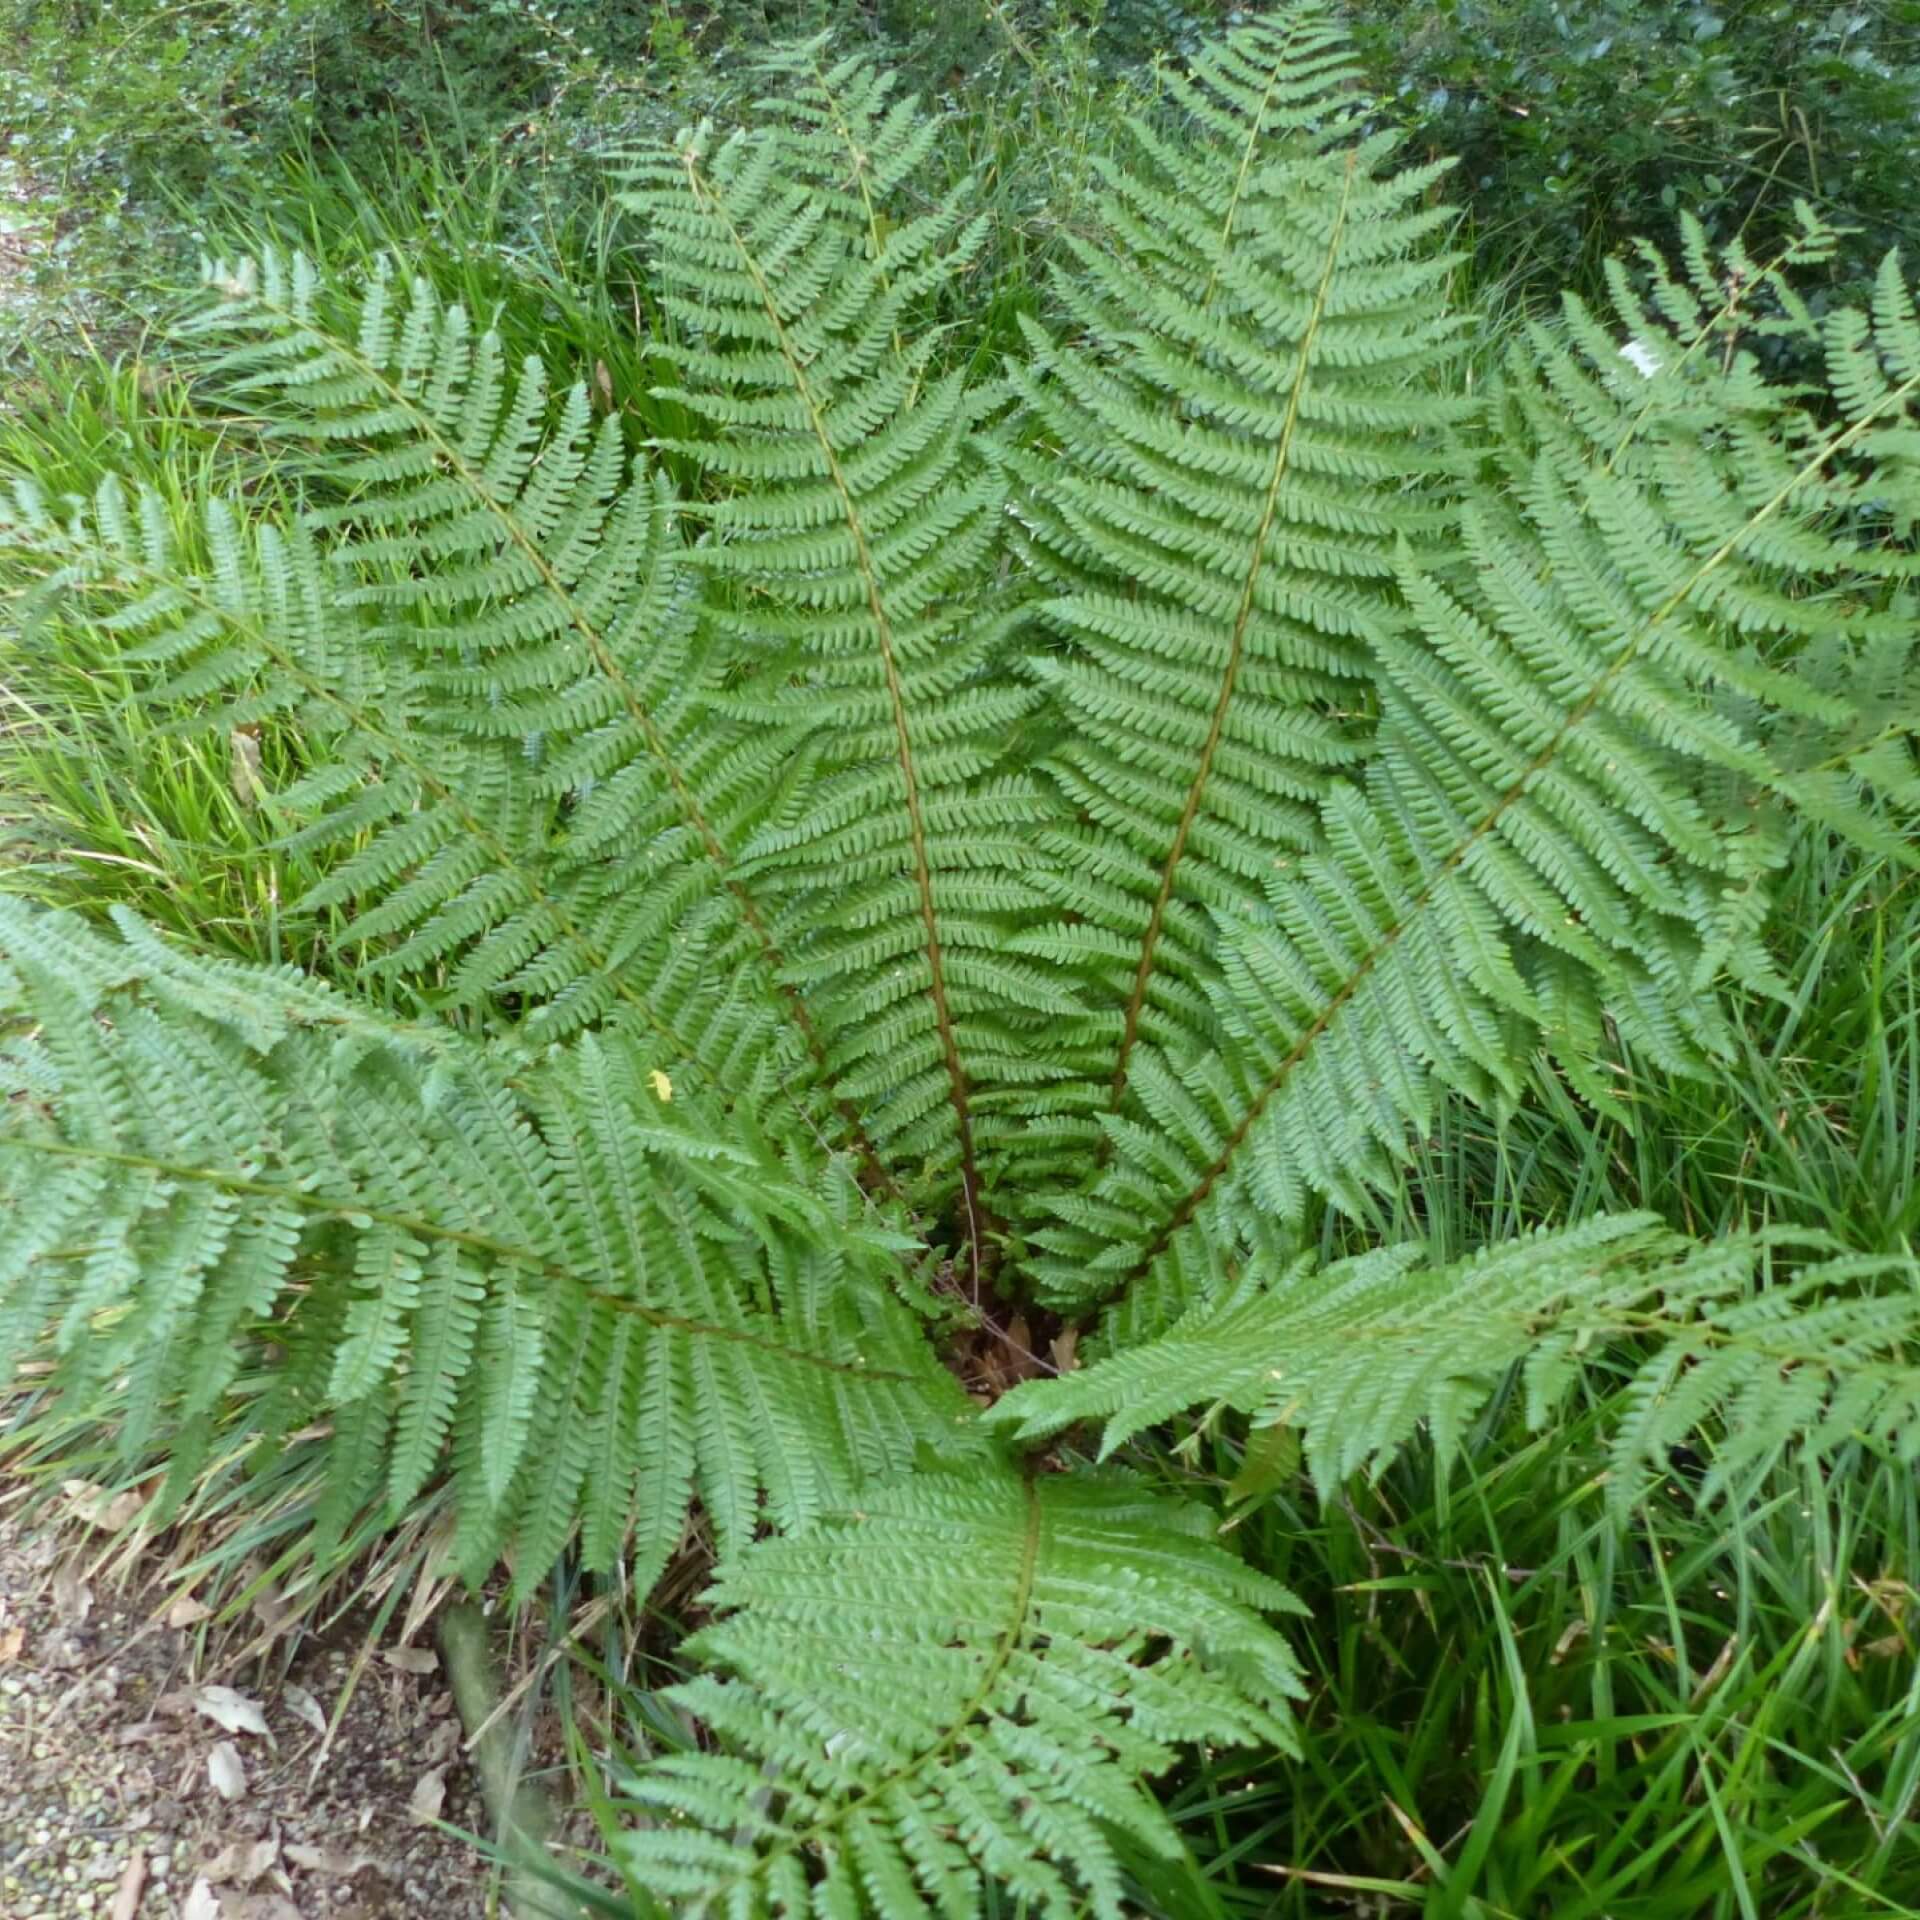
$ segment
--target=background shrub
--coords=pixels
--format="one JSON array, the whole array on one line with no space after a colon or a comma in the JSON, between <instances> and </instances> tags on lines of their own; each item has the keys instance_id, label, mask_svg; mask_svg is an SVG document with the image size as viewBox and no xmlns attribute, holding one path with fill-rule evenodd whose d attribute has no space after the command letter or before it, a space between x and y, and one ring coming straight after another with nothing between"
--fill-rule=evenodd
<instances>
[{"instance_id":1,"label":"background shrub","mask_svg":"<svg viewBox=\"0 0 1920 1920\"><path fill-rule=\"evenodd\" d=\"M1351 13L1377 88L1394 98L1421 142L1460 159L1460 183L1484 263L1539 288L1589 283L1600 261L1632 235L1669 232L1677 208L1694 211L1717 241L1744 229L1749 244L1762 253L1790 226L1793 200L1803 197L1852 230L1838 265L1841 280L1863 276L1890 246L1913 243L1912 152L1920 117L1920 8L1910 0L1831 6L1783 0L1438 0L1423 6L1358 0Z\"/></svg>"}]
</instances>

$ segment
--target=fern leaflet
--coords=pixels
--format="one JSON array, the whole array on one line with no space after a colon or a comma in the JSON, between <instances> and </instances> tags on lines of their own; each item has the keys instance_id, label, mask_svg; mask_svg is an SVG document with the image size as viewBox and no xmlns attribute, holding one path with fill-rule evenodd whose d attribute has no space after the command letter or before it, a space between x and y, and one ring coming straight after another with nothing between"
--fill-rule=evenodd
<instances>
[{"instance_id":1,"label":"fern leaflet","mask_svg":"<svg viewBox=\"0 0 1920 1920\"><path fill-rule=\"evenodd\" d=\"M1289 1703L1302 1689L1286 1643L1260 1616L1298 1603L1210 1543L1207 1517L1120 1478L1027 1479L1000 1471L921 1475L737 1558L707 1597L722 1617L693 1643L720 1672L673 1689L670 1696L728 1742L729 1752L660 1759L628 1783L634 1807L656 1821L624 1836L623 1865L693 1914L975 1914L991 1881L1050 1916L1123 1913L1124 1884L1106 1830L1125 1831L1161 1854L1178 1855L1179 1839L1140 1782L1170 1766L1182 1741L1294 1746Z\"/></svg>"}]
</instances>

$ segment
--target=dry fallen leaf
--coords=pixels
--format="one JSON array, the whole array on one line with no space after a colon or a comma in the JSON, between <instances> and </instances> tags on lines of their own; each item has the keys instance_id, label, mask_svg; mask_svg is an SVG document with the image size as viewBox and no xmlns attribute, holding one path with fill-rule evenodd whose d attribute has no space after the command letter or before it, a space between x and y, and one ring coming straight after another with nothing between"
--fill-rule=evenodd
<instances>
[{"instance_id":1,"label":"dry fallen leaf","mask_svg":"<svg viewBox=\"0 0 1920 1920\"><path fill-rule=\"evenodd\" d=\"M285 1848L285 1857L290 1864L327 1877L349 1879L363 1871L377 1869L380 1863L370 1855L349 1853L332 1847L290 1843Z\"/></svg>"},{"instance_id":2,"label":"dry fallen leaf","mask_svg":"<svg viewBox=\"0 0 1920 1920\"><path fill-rule=\"evenodd\" d=\"M113 1495L96 1483L81 1479L70 1479L62 1482L62 1489L72 1503L75 1516L97 1528L116 1532L129 1524L146 1506L146 1494L137 1488Z\"/></svg>"},{"instance_id":3,"label":"dry fallen leaf","mask_svg":"<svg viewBox=\"0 0 1920 1920\"><path fill-rule=\"evenodd\" d=\"M203 1871L208 1878L217 1882L233 1882L243 1886L250 1885L270 1871L277 1863L279 1848L276 1839L269 1838L250 1843L230 1843L204 1865Z\"/></svg>"},{"instance_id":4,"label":"dry fallen leaf","mask_svg":"<svg viewBox=\"0 0 1920 1920\"><path fill-rule=\"evenodd\" d=\"M56 1628L41 1638L38 1649L38 1660L41 1667L51 1671L69 1672L79 1670L85 1663L85 1650L73 1632L63 1628Z\"/></svg>"},{"instance_id":5,"label":"dry fallen leaf","mask_svg":"<svg viewBox=\"0 0 1920 1920\"><path fill-rule=\"evenodd\" d=\"M303 1920L297 1908L280 1893L265 1893L224 1899L222 1903L223 1920Z\"/></svg>"},{"instance_id":6,"label":"dry fallen leaf","mask_svg":"<svg viewBox=\"0 0 1920 1920\"><path fill-rule=\"evenodd\" d=\"M25 1644L25 1629L21 1626L15 1625L0 1632L0 1664L6 1664L19 1659Z\"/></svg>"},{"instance_id":7,"label":"dry fallen leaf","mask_svg":"<svg viewBox=\"0 0 1920 1920\"><path fill-rule=\"evenodd\" d=\"M327 1730L326 1715L313 1695L299 1685L289 1683L283 1687L281 1697L283 1702L294 1715L314 1731L324 1737Z\"/></svg>"},{"instance_id":8,"label":"dry fallen leaf","mask_svg":"<svg viewBox=\"0 0 1920 1920\"><path fill-rule=\"evenodd\" d=\"M209 1754L207 1765L209 1777L216 1791L229 1802L246 1795L248 1784L245 1767L237 1747L229 1740L216 1744Z\"/></svg>"},{"instance_id":9,"label":"dry fallen leaf","mask_svg":"<svg viewBox=\"0 0 1920 1920\"><path fill-rule=\"evenodd\" d=\"M439 1665L438 1655L431 1649L422 1647L396 1647L384 1650L381 1657L386 1664L399 1671L414 1675L425 1675L437 1672Z\"/></svg>"},{"instance_id":10,"label":"dry fallen leaf","mask_svg":"<svg viewBox=\"0 0 1920 1920\"><path fill-rule=\"evenodd\" d=\"M285 1599L277 1586L269 1585L256 1595L251 1605L251 1612L269 1637L279 1632L298 1612L296 1604Z\"/></svg>"},{"instance_id":11,"label":"dry fallen leaf","mask_svg":"<svg viewBox=\"0 0 1920 1920\"><path fill-rule=\"evenodd\" d=\"M63 1564L54 1570L52 1588L56 1611L61 1622L70 1627L78 1627L84 1623L92 1611L94 1598L91 1586L82 1581L71 1565Z\"/></svg>"},{"instance_id":12,"label":"dry fallen leaf","mask_svg":"<svg viewBox=\"0 0 1920 1920\"><path fill-rule=\"evenodd\" d=\"M204 1685L192 1697L196 1709L227 1732L251 1734L271 1740L271 1732L259 1702L229 1687L218 1685Z\"/></svg>"},{"instance_id":13,"label":"dry fallen leaf","mask_svg":"<svg viewBox=\"0 0 1920 1920\"><path fill-rule=\"evenodd\" d=\"M147 1874L147 1859L144 1852L137 1848L130 1857L119 1881L112 1906L109 1911L108 1920L134 1920L139 1908Z\"/></svg>"},{"instance_id":14,"label":"dry fallen leaf","mask_svg":"<svg viewBox=\"0 0 1920 1920\"><path fill-rule=\"evenodd\" d=\"M446 1767L440 1766L431 1769L421 1776L414 1789L409 1804L409 1816L415 1824L430 1825L437 1820L444 1805L446 1791L445 1780Z\"/></svg>"},{"instance_id":15,"label":"dry fallen leaf","mask_svg":"<svg viewBox=\"0 0 1920 1920\"><path fill-rule=\"evenodd\" d=\"M181 1920L222 1920L222 1907L206 1879L200 1878L194 1881L181 1910Z\"/></svg>"},{"instance_id":16,"label":"dry fallen leaf","mask_svg":"<svg viewBox=\"0 0 1920 1920\"><path fill-rule=\"evenodd\" d=\"M108 1503L103 1512L101 1524L111 1530L117 1531L131 1524L145 1509L148 1503L148 1494L144 1490L136 1488L124 1492Z\"/></svg>"}]
</instances>

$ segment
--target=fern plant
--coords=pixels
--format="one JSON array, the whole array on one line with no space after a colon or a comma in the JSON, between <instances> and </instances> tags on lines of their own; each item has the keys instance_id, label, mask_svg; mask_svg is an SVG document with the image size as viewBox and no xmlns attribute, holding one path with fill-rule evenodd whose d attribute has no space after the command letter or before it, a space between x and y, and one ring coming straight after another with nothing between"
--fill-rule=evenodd
<instances>
[{"instance_id":1,"label":"fern plant","mask_svg":"<svg viewBox=\"0 0 1920 1920\"><path fill-rule=\"evenodd\" d=\"M1127 1911L1126 1857L1179 1849L1150 1787L1188 1744L1295 1744L1287 1592L1235 1559L1206 1495L1086 1458L1193 1407L1294 1443L1324 1494L1429 1429L1443 1454L1513 1371L1542 1423L1594 1362L1633 1369L1610 1493L1622 1505L1684 1436L1712 1450L1711 1498L1783 1448L1920 1450L1920 1274L1901 1250L1846 1258L1785 1226L1706 1247L1643 1215L1551 1223L1442 1267L1415 1244L1365 1247L1373 1197L1446 1098L1504 1112L1551 1078L1630 1125L1610 1063L1621 1041L1663 1072L1710 1075L1728 1055L1727 993L1780 990L1765 940L1769 880L1796 832L1840 833L1910 858L1920 583L1920 314L1894 260L1869 310L1814 316L1793 281L1831 242L1814 222L1778 261L1686 244L1616 268L1610 314L1571 301L1488 356L1454 306L1437 169L1401 170L1358 93L1332 14L1308 5L1205 51L1107 167L1100 216L1012 365L975 366L963 316L980 219L919 182L932 122L868 66L794 53L759 124L633 157L622 189L647 238L673 437L635 449L621 422L399 267L348 285L301 257L215 264L181 348L205 406L265 442L267 483L180 516L108 475L86 501L11 479L1 534L21 657L67 626L112 645L182 730L272 730L303 771L261 804L315 862L338 930L317 973L268 969L0 898L6 1120L0 1135L0 1350L51 1402L113 1427L130 1476L163 1459L152 1519L273 1465L313 1581L373 1525L436 1525L471 1580L505 1559L525 1595L564 1551L647 1589L698 1525L720 1560L679 1706L706 1738L629 1781L625 1865L687 1913L972 1915L999 1889L1050 1915ZM1769 379L1769 341L1824 354L1824 391Z\"/></svg>"}]
</instances>

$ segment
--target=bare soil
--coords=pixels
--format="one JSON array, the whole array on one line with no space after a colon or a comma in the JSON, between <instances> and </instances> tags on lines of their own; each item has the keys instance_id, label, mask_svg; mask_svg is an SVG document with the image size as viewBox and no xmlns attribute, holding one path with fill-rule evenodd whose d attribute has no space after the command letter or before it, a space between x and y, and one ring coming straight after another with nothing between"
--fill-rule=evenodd
<instances>
[{"instance_id":1,"label":"bare soil","mask_svg":"<svg viewBox=\"0 0 1920 1920\"><path fill-rule=\"evenodd\" d=\"M478 1920L490 1910L488 1861L425 1819L430 1815L479 1833L488 1825L446 1679L430 1646L368 1648L351 1632L302 1639L225 1671L193 1606L104 1577L85 1540L0 1522L0 1920L419 1920Z\"/></svg>"}]
</instances>

